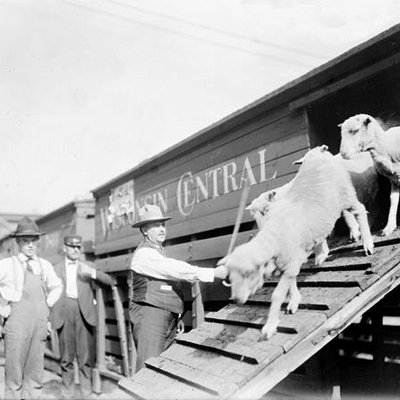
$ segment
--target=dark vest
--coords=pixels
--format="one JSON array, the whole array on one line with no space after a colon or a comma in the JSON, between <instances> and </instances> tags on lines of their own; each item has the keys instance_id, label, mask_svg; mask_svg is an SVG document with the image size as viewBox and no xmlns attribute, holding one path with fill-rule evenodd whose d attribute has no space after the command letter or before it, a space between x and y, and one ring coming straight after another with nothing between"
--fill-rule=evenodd
<instances>
[{"instance_id":1,"label":"dark vest","mask_svg":"<svg viewBox=\"0 0 400 400\"><path fill-rule=\"evenodd\" d=\"M150 305L179 314L182 314L183 310L183 301L182 284L178 281L168 281L160 280L147 276L139 274L137 272L130 270L128 281L129 289L129 298L131 302ZM142 248L152 248L163 254L163 251L147 240L141 242L135 251L137 251Z\"/></svg>"}]
</instances>

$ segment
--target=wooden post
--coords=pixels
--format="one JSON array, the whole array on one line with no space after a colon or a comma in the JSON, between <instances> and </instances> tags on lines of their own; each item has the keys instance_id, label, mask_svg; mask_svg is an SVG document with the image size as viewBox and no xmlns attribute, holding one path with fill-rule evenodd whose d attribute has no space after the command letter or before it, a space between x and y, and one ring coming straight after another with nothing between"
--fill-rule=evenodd
<instances>
[{"instance_id":1,"label":"wooden post","mask_svg":"<svg viewBox=\"0 0 400 400\"><path fill-rule=\"evenodd\" d=\"M198 326L204 322L204 309L201 292L200 287L200 285L198 281L194 281L196 282L193 282L191 288L193 300L192 305L192 322L193 328L197 328Z\"/></svg>"},{"instance_id":2,"label":"wooden post","mask_svg":"<svg viewBox=\"0 0 400 400\"><path fill-rule=\"evenodd\" d=\"M130 321L128 321L128 348L130 360L130 376L134 375L136 371L137 355L137 353L135 343L133 337L132 325Z\"/></svg>"},{"instance_id":3,"label":"wooden post","mask_svg":"<svg viewBox=\"0 0 400 400\"><path fill-rule=\"evenodd\" d=\"M118 287L114 285L112 288L112 292L115 310L116 315L117 319L117 325L120 344L122 358L122 362L123 370L124 375L128 377L130 374L130 370L129 365L127 344L126 329L125 319L122 301L121 298Z\"/></svg>"},{"instance_id":4,"label":"wooden post","mask_svg":"<svg viewBox=\"0 0 400 400\"><path fill-rule=\"evenodd\" d=\"M96 291L97 314L96 339L96 365L93 371L93 389L95 393L101 393L101 384L100 371L103 366L104 368L105 360L105 307L103 293L101 288L97 286Z\"/></svg>"},{"instance_id":5,"label":"wooden post","mask_svg":"<svg viewBox=\"0 0 400 400\"><path fill-rule=\"evenodd\" d=\"M373 361L374 371L376 371L377 382L379 386L384 384L383 380L384 362L385 357L384 348L383 320L383 308L380 303L375 305L371 314L372 322L372 333L373 355Z\"/></svg>"}]
</instances>

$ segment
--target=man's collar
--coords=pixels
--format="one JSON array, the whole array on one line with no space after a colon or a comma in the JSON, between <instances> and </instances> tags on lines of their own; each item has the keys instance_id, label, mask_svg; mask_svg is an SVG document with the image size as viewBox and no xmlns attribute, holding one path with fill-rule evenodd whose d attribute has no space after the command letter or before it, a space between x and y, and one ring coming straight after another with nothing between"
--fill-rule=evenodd
<instances>
[{"instance_id":1,"label":"man's collar","mask_svg":"<svg viewBox=\"0 0 400 400\"><path fill-rule=\"evenodd\" d=\"M146 242L147 240L147 243L156 248L160 250L163 250L164 249L163 246L151 240L146 236L145 239Z\"/></svg>"},{"instance_id":2,"label":"man's collar","mask_svg":"<svg viewBox=\"0 0 400 400\"><path fill-rule=\"evenodd\" d=\"M27 261L29 257L28 257L24 254L22 252L20 253L19 253L17 257L18 257L18 258L21 262L25 262ZM37 260L39 256L35 255L29 259Z\"/></svg>"}]
</instances>

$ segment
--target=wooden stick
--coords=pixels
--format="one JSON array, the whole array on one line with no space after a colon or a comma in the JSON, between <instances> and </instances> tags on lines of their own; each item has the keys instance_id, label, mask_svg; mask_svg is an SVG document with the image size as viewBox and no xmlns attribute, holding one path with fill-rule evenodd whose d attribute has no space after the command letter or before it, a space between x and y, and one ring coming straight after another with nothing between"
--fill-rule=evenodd
<instances>
[{"instance_id":1,"label":"wooden stick","mask_svg":"<svg viewBox=\"0 0 400 400\"><path fill-rule=\"evenodd\" d=\"M228 249L227 255L228 254L230 254L233 250L242 219L250 187L247 180L246 179L245 184L241 197L241 198L238 211L233 232Z\"/></svg>"},{"instance_id":2,"label":"wooden stick","mask_svg":"<svg viewBox=\"0 0 400 400\"><path fill-rule=\"evenodd\" d=\"M245 184L242 193L239 205L239 207L232 236L229 245L227 253L227 255L231 253L233 250L239 230L243 215L248 195L250 189L250 185L246 179ZM230 283L229 276L224 280L222 282L223 285L229 287Z\"/></svg>"}]
</instances>

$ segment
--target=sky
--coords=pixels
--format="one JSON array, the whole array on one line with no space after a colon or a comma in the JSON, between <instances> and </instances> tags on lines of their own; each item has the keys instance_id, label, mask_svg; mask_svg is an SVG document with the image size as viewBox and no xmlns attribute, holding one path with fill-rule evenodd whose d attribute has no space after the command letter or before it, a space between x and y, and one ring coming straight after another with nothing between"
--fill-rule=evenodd
<instances>
[{"instance_id":1,"label":"sky","mask_svg":"<svg viewBox=\"0 0 400 400\"><path fill-rule=\"evenodd\" d=\"M89 196L92 190L199 131L398 23L400 19L400 3L396 0L70 0L0 0L0 213L46 214L76 199Z\"/></svg>"}]
</instances>

